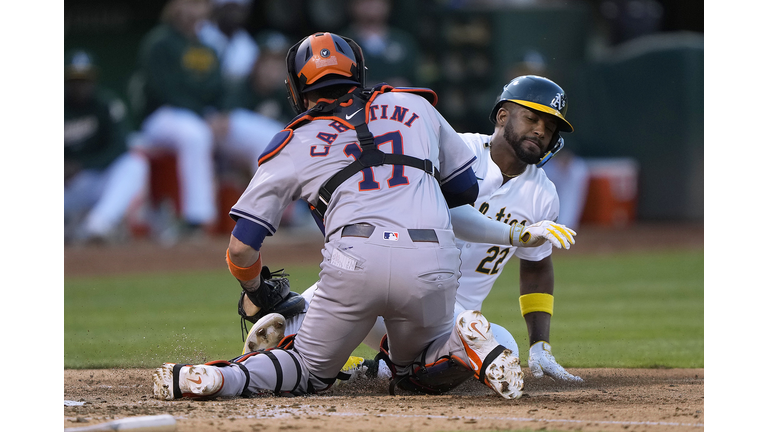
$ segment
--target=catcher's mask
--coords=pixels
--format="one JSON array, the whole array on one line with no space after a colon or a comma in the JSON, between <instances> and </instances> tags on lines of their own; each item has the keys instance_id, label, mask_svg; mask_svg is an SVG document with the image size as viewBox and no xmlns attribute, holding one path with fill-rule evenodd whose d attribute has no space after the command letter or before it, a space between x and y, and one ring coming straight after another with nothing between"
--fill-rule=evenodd
<instances>
[{"instance_id":1,"label":"catcher's mask","mask_svg":"<svg viewBox=\"0 0 768 432\"><path fill-rule=\"evenodd\" d=\"M299 114L307 110L307 106L304 104L302 94L316 89L339 84L349 84L365 87L365 70L363 54L359 45L349 38L326 32L313 34L303 39L289 49L286 59L286 63L288 74L285 82L288 93L288 98L295 112Z\"/></svg>"},{"instance_id":2,"label":"catcher's mask","mask_svg":"<svg viewBox=\"0 0 768 432\"><path fill-rule=\"evenodd\" d=\"M533 75L526 75L515 78L505 85L490 115L491 122L496 125L496 116L501 106L506 102L512 102L526 107L532 110L556 116L558 123L558 129L554 135L545 153L536 165L541 167L564 146L564 142L560 136L560 132L573 132L573 127L565 118L568 105L567 95L561 87L554 82L544 77Z\"/></svg>"}]
</instances>

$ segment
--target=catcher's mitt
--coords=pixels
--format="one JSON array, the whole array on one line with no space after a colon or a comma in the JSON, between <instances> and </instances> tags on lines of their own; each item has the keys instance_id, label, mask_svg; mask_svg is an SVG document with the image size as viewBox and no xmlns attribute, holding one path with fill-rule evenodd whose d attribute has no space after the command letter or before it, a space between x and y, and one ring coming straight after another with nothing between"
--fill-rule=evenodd
<instances>
[{"instance_id":1,"label":"catcher's mitt","mask_svg":"<svg viewBox=\"0 0 768 432\"><path fill-rule=\"evenodd\" d=\"M242 290L238 304L238 312L241 317L241 329L246 330L245 320L255 324L255 323L264 316L270 313L280 313L286 319L290 318L302 312L305 305L305 300L300 294L290 291L290 286L284 268L271 273L267 266L263 266L260 276L260 286L254 291ZM246 294L252 303L261 309L256 314L248 316L244 310L243 305L244 298Z\"/></svg>"}]
</instances>

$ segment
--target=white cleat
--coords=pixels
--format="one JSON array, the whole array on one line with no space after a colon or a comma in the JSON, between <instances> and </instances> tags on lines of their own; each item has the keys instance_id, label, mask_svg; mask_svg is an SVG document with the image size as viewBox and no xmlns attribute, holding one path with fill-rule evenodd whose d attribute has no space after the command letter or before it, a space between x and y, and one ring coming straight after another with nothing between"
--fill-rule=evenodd
<instances>
[{"instance_id":1,"label":"white cleat","mask_svg":"<svg viewBox=\"0 0 768 432\"><path fill-rule=\"evenodd\" d=\"M463 312L457 317L456 330L462 341L470 361L470 365L475 373L475 377L506 399L516 399L522 397L523 383L523 376L518 357L514 356L513 352L500 345L494 337L487 319L478 311L468 311ZM493 353L494 357L488 359Z\"/></svg>"},{"instance_id":2,"label":"white cleat","mask_svg":"<svg viewBox=\"0 0 768 432\"><path fill-rule=\"evenodd\" d=\"M539 341L530 347L528 362L529 367L532 373L535 378L541 378L546 375L558 380L577 382L583 382L583 379L566 371L556 360L551 351L551 347L549 343L543 341Z\"/></svg>"},{"instance_id":3,"label":"white cleat","mask_svg":"<svg viewBox=\"0 0 768 432\"><path fill-rule=\"evenodd\" d=\"M201 398L211 396L220 391L223 385L223 376L218 367L205 365L177 365L173 363L166 363L160 368L156 369L153 373L153 391L155 399L168 400L174 400L182 397L197 398ZM174 389L174 373L176 373L178 378L178 388Z\"/></svg>"},{"instance_id":4,"label":"white cleat","mask_svg":"<svg viewBox=\"0 0 768 432\"><path fill-rule=\"evenodd\" d=\"M285 335L286 322L284 317L278 313L271 313L266 315L257 321L250 330L245 342L242 354L265 349L276 347Z\"/></svg>"}]
</instances>

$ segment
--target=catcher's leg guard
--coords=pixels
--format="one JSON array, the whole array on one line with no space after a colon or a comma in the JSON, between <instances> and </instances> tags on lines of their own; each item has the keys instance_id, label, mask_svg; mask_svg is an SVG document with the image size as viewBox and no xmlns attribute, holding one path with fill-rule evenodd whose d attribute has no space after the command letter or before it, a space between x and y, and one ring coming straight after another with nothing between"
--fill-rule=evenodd
<instances>
[{"instance_id":1,"label":"catcher's leg guard","mask_svg":"<svg viewBox=\"0 0 768 432\"><path fill-rule=\"evenodd\" d=\"M301 386L303 378L302 368L296 352L279 348L270 349L251 352L231 360L231 364L235 364L241 367L249 377L249 381L246 387L247 395L245 391L243 396L249 396L255 394L263 394L272 393L278 396L287 396L312 393L312 389L307 391ZM254 371L253 377L249 372Z\"/></svg>"},{"instance_id":2,"label":"catcher's leg guard","mask_svg":"<svg viewBox=\"0 0 768 432\"><path fill-rule=\"evenodd\" d=\"M386 334L382 339L380 346L380 353L374 358L374 363L378 364L379 359L384 360L392 373L392 379L390 383L390 394L394 395L395 386L406 391L431 394L441 394L449 391L457 387L473 376L474 372L460 359L452 356L446 356L431 364L426 364L423 356L421 362L413 365L404 373L397 373L397 368L390 362L388 351L388 340ZM426 355L426 348L422 356Z\"/></svg>"},{"instance_id":3,"label":"catcher's leg guard","mask_svg":"<svg viewBox=\"0 0 768 432\"><path fill-rule=\"evenodd\" d=\"M431 394L441 394L454 389L466 381L474 375L474 372L466 367L466 366L460 359L452 357L443 357L436 362L428 365L420 366L415 366L412 372L408 375L397 379L397 386L404 390L415 392Z\"/></svg>"}]
</instances>

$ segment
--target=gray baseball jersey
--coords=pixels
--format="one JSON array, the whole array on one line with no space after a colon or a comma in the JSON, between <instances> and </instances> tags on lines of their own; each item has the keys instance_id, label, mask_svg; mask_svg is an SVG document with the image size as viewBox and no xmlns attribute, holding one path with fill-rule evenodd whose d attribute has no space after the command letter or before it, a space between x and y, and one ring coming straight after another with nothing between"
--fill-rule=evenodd
<instances>
[{"instance_id":1,"label":"gray baseball jersey","mask_svg":"<svg viewBox=\"0 0 768 432\"><path fill-rule=\"evenodd\" d=\"M266 155L275 153L256 173L245 192L233 207L232 214L258 223L274 233L278 226L284 209L293 201L302 199L310 203L317 202L319 190L324 181L353 161L361 152L355 131L336 121L321 119L302 126L281 148L265 150ZM384 165L365 170L341 185L334 194L325 217L326 238L345 225L362 222L378 226L392 226L404 228L427 228L450 229L450 215L439 185L432 176L423 171L409 167ZM441 172L443 184L468 168L474 159L474 155L446 121L424 98L407 93L386 93L377 97L370 107L369 128L381 150L387 153L398 153L430 159ZM360 111L353 115L365 115Z\"/></svg>"},{"instance_id":2,"label":"gray baseball jersey","mask_svg":"<svg viewBox=\"0 0 768 432\"><path fill-rule=\"evenodd\" d=\"M455 354L469 361L454 330L453 307L459 274L459 251L455 244L448 207L438 182L424 171L406 166L384 165L363 170L341 184L333 195L324 218L326 238L318 287L295 341L302 377L299 389L307 391L307 377L315 389L323 388L333 380L352 352L364 339L378 316L383 316L389 331L390 358L397 366L406 367L430 347L426 361L434 361L442 355ZM361 152L355 131L336 120L320 118L289 133L273 148L267 150L251 183L231 211L232 215L259 224L271 234L277 229L283 211L291 201L302 199L315 204L321 183L351 162ZM379 95L362 110L346 116L368 115L368 126L380 149L386 153L398 153L431 160L440 171L443 184L468 173L475 156L444 118L424 98L412 94L391 92ZM274 372L274 368L263 368L264 356L256 356L244 362L255 382ZM346 235L343 228L353 224L370 224L369 232Z\"/></svg>"}]
</instances>

